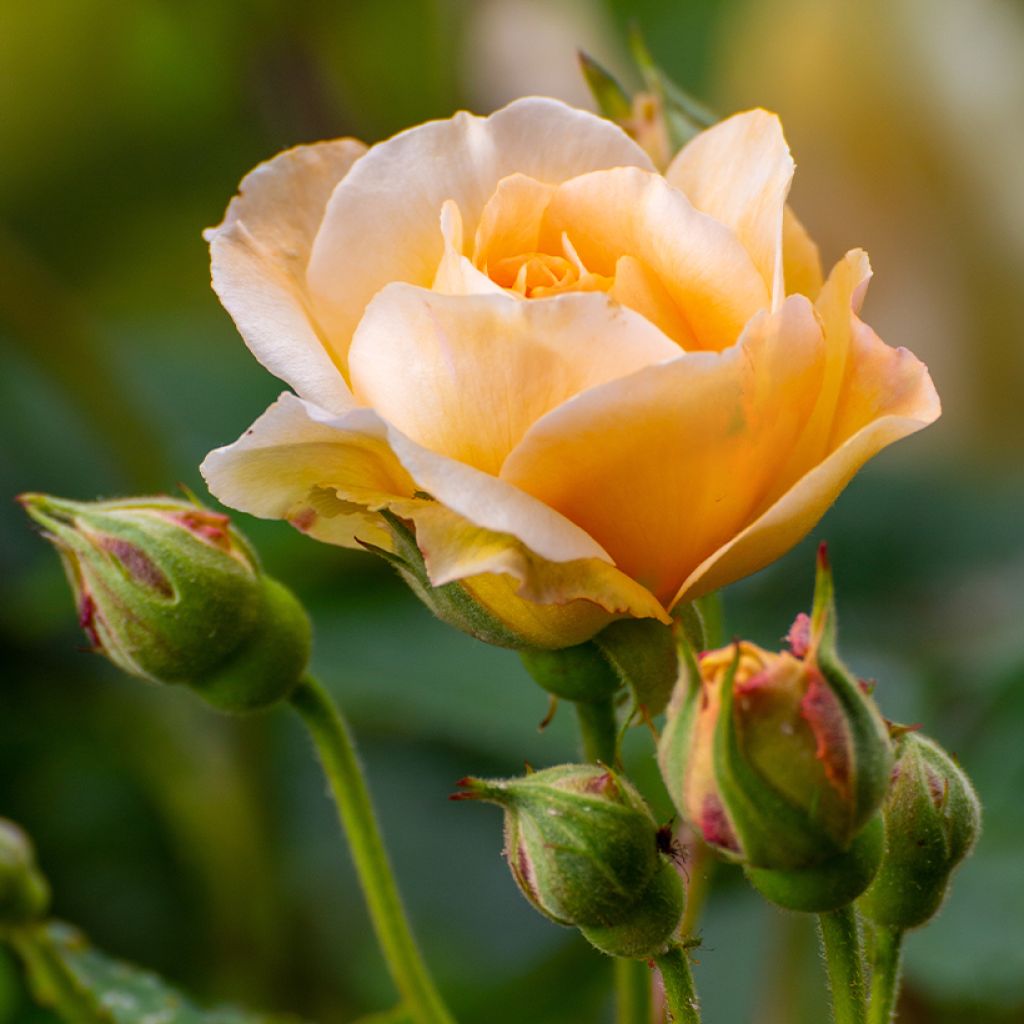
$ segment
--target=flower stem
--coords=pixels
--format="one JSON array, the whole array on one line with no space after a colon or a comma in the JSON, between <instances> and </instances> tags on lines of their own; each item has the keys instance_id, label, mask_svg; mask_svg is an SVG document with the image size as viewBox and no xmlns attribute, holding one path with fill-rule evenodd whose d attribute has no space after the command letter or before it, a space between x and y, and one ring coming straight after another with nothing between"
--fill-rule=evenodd
<instances>
[{"instance_id":1,"label":"flower stem","mask_svg":"<svg viewBox=\"0 0 1024 1024\"><path fill-rule=\"evenodd\" d=\"M700 1024L699 1004L694 986L687 952L682 946L676 945L654 959L662 975L669 1014L669 1020L677 1024Z\"/></svg>"},{"instance_id":2,"label":"flower stem","mask_svg":"<svg viewBox=\"0 0 1024 1024\"><path fill-rule=\"evenodd\" d=\"M347 838L375 931L392 977L414 1024L454 1024L454 1019L441 999L415 941L399 895L349 728L330 696L316 680L308 675L292 694L290 700L308 728L329 782Z\"/></svg>"},{"instance_id":3,"label":"flower stem","mask_svg":"<svg viewBox=\"0 0 1024 1024\"><path fill-rule=\"evenodd\" d=\"M614 960L615 992L615 1024L650 1024L652 1016L652 997L650 971L645 961L618 958Z\"/></svg>"},{"instance_id":4,"label":"flower stem","mask_svg":"<svg viewBox=\"0 0 1024 1024\"><path fill-rule=\"evenodd\" d=\"M861 948L858 924L852 906L848 905L837 910L820 914L819 923L822 945L826 963L835 1024L866 1024L866 998Z\"/></svg>"},{"instance_id":5,"label":"flower stem","mask_svg":"<svg viewBox=\"0 0 1024 1024\"><path fill-rule=\"evenodd\" d=\"M686 867L688 879L685 910L680 930L684 939L694 938L697 931L701 915L710 890L712 878L716 863L710 847L696 837L690 847L692 852Z\"/></svg>"},{"instance_id":6,"label":"flower stem","mask_svg":"<svg viewBox=\"0 0 1024 1024\"><path fill-rule=\"evenodd\" d=\"M869 1011L869 1024L891 1024L895 1014L901 978L903 931L878 925L874 930L872 949L872 964L871 997Z\"/></svg>"},{"instance_id":7,"label":"flower stem","mask_svg":"<svg viewBox=\"0 0 1024 1024\"><path fill-rule=\"evenodd\" d=\"M589 761L599 762L610 767L614 766L617 759L618 728L614 704L610 697L599 701L580 701L575 704L585 757Z\"/></svg>"}]
</instances>

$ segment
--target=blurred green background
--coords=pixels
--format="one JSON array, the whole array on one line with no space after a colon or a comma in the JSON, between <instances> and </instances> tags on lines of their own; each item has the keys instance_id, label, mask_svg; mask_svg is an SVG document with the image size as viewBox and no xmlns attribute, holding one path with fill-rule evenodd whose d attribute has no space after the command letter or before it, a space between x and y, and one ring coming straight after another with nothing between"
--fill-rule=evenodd
<instances>
[{"instance_id":1,"label":"blurred green background","mask_svg":"<svg viewBox=\"0 0 1024 1024\"><path fill-rule=\"evenodd\" d=\"M208 449L234 439L281 389L250 357L210 290L202 228L217 222L240 177L258 161L291 144L349 133L370 141L463 106L483 112L526 92L587 102L573 62L578 44L629 76L622 38L635 18L659 60L681 83L724 113L758 104L780 111L800 166L792 200L830 263L855 244L870 250L877 274L865 315L890 343L909 346L930 364L946 408L939 424L881 457L857 478L811 539L772 568L726 592L728 630L772 646L810 597L813 542L828 537L837 569L844 655L860 674L877 678L884 712L925 727L959 756L986 802L986 833L938 921L909 940L905 1023L1024 1021L1024 465L1024 300L1024 4L993 0L607 0L336 0L330 3L223 0L1 0L0 10L0 542L0 811L32 832L56 892L56 910L114 953L152 966L207 1000L230 999L338 1024L390 1003L390 991L321 780L296 721L283 711L250 722L214 717L182 693L139 686L85 653L57 560L9 499L26 488L85 498L202 485L195 466ZM376 559L315 544L280 524L245 521L270 570L296 588L317 620L316 667L352 716L414 923L445 989L466 1024L588 1024L609 1019L610 967L573 934L542 921L518 895L502 863L498 812L445 801L455 778L557 763L575 751L569 715L537 734L547 703L510 653L487 648L436 624ZM769 910L723 868L707 911L697 973L709 1024L817 1024L826 1018L813 934L807 920ZM28 1004L14 966L0 954L0 1023L50 1020ZM641 729L630 739L631 768L654 786L651 744Z\"/></svg>"}]
</instances>

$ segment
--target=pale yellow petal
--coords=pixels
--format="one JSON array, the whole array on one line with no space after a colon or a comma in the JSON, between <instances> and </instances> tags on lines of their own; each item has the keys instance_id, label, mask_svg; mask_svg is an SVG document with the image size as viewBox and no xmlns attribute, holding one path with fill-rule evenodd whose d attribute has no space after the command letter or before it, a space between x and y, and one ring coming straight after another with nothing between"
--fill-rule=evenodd
<instances>
[{"instance_id":1,"label":"pale yellow petal","mask_svg":"<svg viewBox=\"0 0 1024 1024\"><path fill-rule=\"evenodd\" d=\"M685 193L696 207L732 229L747 249L771 292L776 307L784 297L782 248L784 207L795 167L777 115L761 110L752 110L727 118L696 136L676 156L666 172L667 180Z\"/></svg>"},{"instance_id":2,"label":"pale yellow petal","mask_svg":"<svg viewBox=\"0 0 1024 1024\"><path fill-rule=\"evenodd\" d=\"M620 168L583 175L558 187L545 213L541 244L545 251L559 251L564 233L589 271L611 277L622 255L635 256L658 278L700 348L718 350L734 344L747 321L770 301L768 291L749 255L729 228L695 209L688 199L660 176L633 168Z\"/></svg>"},{"instance_id":3,"label":"pale yellow petal","mask_svg":"<svg viewBox=\"0 0 1024 1024\"><path fill-rule=\"evenodd\" d=\"M818 247L808 234L805 227L796 216L791 207L786 205L783 217L783 257L785 288L786 294L801 293L813 300L817 298L823 283L823 275Z\"/></svg>"},{"instance_id":4,"label":"pale yellow petal","mask_svg":"<svg viewBox=\"0 0 1024 1024\"><path fill-rule=\"evenodd\" d=\"M689 353L588 392L539 420L507 459L501 475L581 526L610 553L616 565L664 601L672 599L681 584L700 563L744 528L784 484L775 471L801 433L803 422L820 384L824 361L820 327L806 298L794 296L775 315L762 314L751 323L740 344L721 353Z\"/></svg>"},{"instance_id":5,"label":"pale yellow petal","mask_svg":"<svg viewBox=\"0 0 1024 1024\"><path fill-rule=\"evenodd\" d=\"M507 455L536 420L580 392L678 355L678 347L644 318L597 293L574 293L526 302L509 296L448 296L400 283L387 286L370 304L356 334L350 353L350 373L355 395L416 444L494 475L498 473Z\"/></svg>"},{"instance_id":6,"label":"pale yellow petal","mask_svg":"<svg viewBox=\"0 0 1024 1024\"><path fill-rule=\"evenodd\" d=\"M542 559L513 536L480 528L437 503L423 503L407 512L415 522L417 541L434 585L458 581L514 632L536 647L561 647L583 642L618 617L652 617L668 622L667 613L651 593L607 562L592 557L557 563Z\"/></svg>"},{"instance_id":7,"label":"pale yellow petal","mask_svg":"<svg viewBox=\"0 0 1024 1024\"><path fill-rule=\"evenodd\" d=\"M368 510L380 509L395 499L411 498L416 485L390 449L385 425L370 410L356 410L338 418L286 392L233 444L212 451L200 467L211 492L226 505L262 518L285 519L318 539L346 546L357 546L357 538L386 547L391 543L380 517L368 515Z\"/></svg>"},{"instance_id":8,"label":"pale yellow petal","mask_svg":"<svg viewBox=\"0 0 1024 1024\"><path fill-rule=\"evenodd\" d=\"M501 180L517 171L546 183L556 183L593 169L628 165L651 168L649 158L622 130L608 121L550 99L528 98L513 103L485 119L462 112L449 120L426 123L373 147L333 193L313 250L307 277L335 356L342 361L366 304L386 283L397 280L429 287L444 251L437 227L438 215L445 200L454 199L462 214L467 238L474 237L481 211Z\"/></svg>"},{"instance_id":9,"label":"pale yellow petal","mask_svg":"<svg viewBox=\"0 0 1024 1024\"><path fill-rule=\"evenodd\" d=\"M231 201L222 224L205 233L211 249L213 286L256 358L271 372L294 387L300 394L336 412L352 405L345 382L324 344L324 336L314 314L306 286L306 270L312 246L331 192L367 148L351 138L290 149L253 170L242 180L239 195Z\"/></svg>"}]
</instances>

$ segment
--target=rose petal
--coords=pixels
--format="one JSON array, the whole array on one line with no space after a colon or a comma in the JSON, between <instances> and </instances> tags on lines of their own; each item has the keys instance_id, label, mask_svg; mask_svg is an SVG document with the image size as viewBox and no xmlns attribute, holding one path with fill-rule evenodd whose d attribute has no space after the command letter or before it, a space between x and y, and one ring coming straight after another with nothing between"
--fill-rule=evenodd
<instances>
[{"instance_id":1,"label":"rose petal","mask_svg":"<svg viewBox=\"0 0 1024 1024\"><path fill-rule=\"evenodd\" d=\"M666 172L667 180L685 193L696 207L732 229L751 255L772 295L773 308L777 307L784 297L782 252L783 212L795 167L777 115L762 110L753 110L727 118L695 137L676 156Z\"/></svg>"},{"instance_id":2,"label":"rose petal","mask_svg":"<svg viewBox=\"0 0 1024 1024\"><path fill-rule=\"evenodd\" d=\"M287 519L319 540L354 547L362 541L390 550L393 538L375 511L386 507L414 523L430 577L436 586L460 580L506 624L536 647L581 643L620 615L669 619L652 594L610 565L600 548L575 527L551 511L502 482L454 464L444 467L447 460L422 452L368 410L356 410L338 419L286 393L234 444L210 453L201 468L212 492L226 504L262 517ZM464 501L493 506L493 515L481 514L499 525L508 516L547 531L539 546L557 545L566 559L550 563L516 536L477 525L438 502L418 496L425 483L442 493L450 482ZM415 483L392 450L389 442L396 442L406 460L417 470Z\"/></svg>"},{"instance_id":3,"label":"rose petal","mask_svg":"<svg viewBox=\"0 0 1024 1024\"><path fill-rule=\"evenodd\" d=\"M242 181L238 195L230 202L222 225L205 232L211 248L213 286L254 355L271 372L294 387L296 391L327 408L340 411L352 405L344 379L331 358L313 314L306 286L306 269L314 239L331 192L367 148L351 138L290 149L254 169Z\"/></svg>"},{"instance_id":4,"label":"rose petal","mask_svg":"<svg viewBox=\"0 0 1024 1024\"><path fill-rule=\"evenodd\" d=\"M634 168L621 168L584 174L559 186L546 210L541 245L545 251L556 251L565 233L589 271L611 277L621 256L632 255L654 273L678 309L698 347L718 350L734 344L749 317L768 305L769 294L753 262L731 230L696 209L683 194L669 185L663 177Z\"/></svg>"},{"instance_id":5,"label":"rose petal","mask_svg":"<svg viewBox=\"0 0 1024 1024\"><path fill-rule=\"evenodd\" d=\"M870 268L865 253L854 250L835 266L816 304L825 328L827 363L817 404L808 419L805 437L794 448L795 457L783 472L788 477L798 476L793 486L732 540L693 571L676 597L686 601L761 569L786 552L812 529L859 468L886 446L932 423L941 413L940 402L926 367L906 349L889 347L854 314L863 299Z\"/></svg>"},{"instance_id":6,"label":"rose petal","mask_svg":"<svg viewBox=\"0 0 1024 1024\"><path fill-rule=\"evenodd\" d=\"M457 295L480 294L505 294L505 290L477 268L463 253L464 233L462 218L457 204L451 200L446 200L441 209L440 224L444 247L444 251L431 288L444 294Z\"/></svg>"},{"instance_id":7,"label":"rose petal","mask_svg":"<svg viewBox=\"0 0 1024 1024\"><path fill-rule=\"evenodd\" d=\"M762 314L751 323L740 344L722 353L690 353L587 392L539 420L509 456L500 475L577 523L609 551L617 566L665 601L671 599L693 569L742 529L781 483L774 472L800 434L808 407L814 402L823 367L822 335L808 300L798 295L788 300L776 315Z\"/></svg>"},{"instance_id":8,"label":"rose petal","mask_svg":"<svg viewBox=\"0 0 1024 1024\"><path fill-rule=\"evenodd\" d=\"M369 305L350 349L350 374L356 396L407 437L427 449L497 475L508 453L537 419L580 392L678 355L680 349L644 318L597 293L571 293L547 299L524 301L505 295L446 296L409 285L388 285Z\"/></svg>"},{"instance_id":9,"label":"rose petal","mask_svg":"<svg viewBox=\"0 0 1024 1024\"><path fill-rule=\"evenodd\" d=\"M620 128L605 120L550 99L530 98L514 102L486 119L462 112L450 120L429 122L373 147L333 193L310 260L308 279L321 318L339 358L343 358L366 304L386 283L397 280L429 287L444 250L436 221L444 200L454 199L462 213L467 237L473 237L483 207L501 180L516 171L550 184L598 168L628 165L651 168L649 158Z\"/></svg>"},{"instance_id":10,"label":"rose petal","mask_svg":"<svg viewBox=\"0 0 1024 1024\"><path fill-rule=\"evenodd\" d=\"M555 190L554 185L544 183L518 172L501 180L484 207L477 227L473 255L474 263L482 269L504 257L516 256L538 250L542 217Z\"/></svg>"}]
</instances>

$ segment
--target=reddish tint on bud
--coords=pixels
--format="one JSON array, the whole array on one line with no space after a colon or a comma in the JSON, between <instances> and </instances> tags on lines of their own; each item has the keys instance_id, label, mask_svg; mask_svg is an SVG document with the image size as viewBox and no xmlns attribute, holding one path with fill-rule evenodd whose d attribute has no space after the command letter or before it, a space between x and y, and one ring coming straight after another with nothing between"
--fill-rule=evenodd
<instances>
[{"instance_id":1,"label":"reddish tint on bud","mask_svg":"<svg viewBox=\"0 0 1024 1024\"><path fill-rule=\"evenodd\" d=\"M292 689L304 670L309 650L309 626L305 614L288 591L261 573L256 554L226 516L187 501L162 496L102 502L78 502L30 493L18 499L60 554L77 603L79 622L93 648L129 674L154 682L186 684L201 692L210 702L229 710L245 710L271 703Z\"/></svg>"},{"instance_id":2,"label":"reddish tint on bud","mask_svg":"<svg viewBox=\"0 0 1024 1024\"><path fill-rule=\"evenodd\" d=\"M668 790L681 813L712 848L750 868L782 873L818 867L846 855L877 812L885 792L892 755L883 720L871 700L839 661L835 651L835 617L830 568L823 548L819 558L813 614L799 616L788 633L789 651L770 652L745 641L688 659L671 705L659 748L659 762ZM831 901L842 886L808 898ZM861 850L859 875L869 872L868 856ZM861 891L872 875L859 882Z\"/></svg>"}]
</instances>

